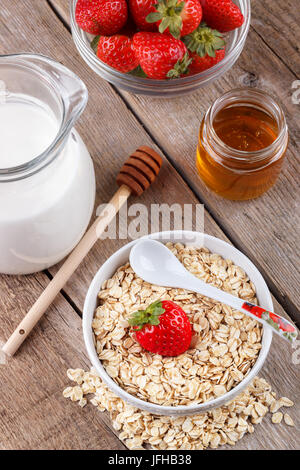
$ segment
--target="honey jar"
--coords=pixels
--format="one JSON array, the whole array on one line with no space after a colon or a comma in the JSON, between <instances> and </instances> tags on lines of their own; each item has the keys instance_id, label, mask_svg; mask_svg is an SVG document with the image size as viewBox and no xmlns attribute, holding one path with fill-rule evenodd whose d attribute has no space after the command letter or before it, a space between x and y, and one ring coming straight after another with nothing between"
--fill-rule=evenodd
<instances>
[{"instance_id":1,"label":"honey jar","mask_svg":"<svg viewBox=\"0 0 300 470\"><path fill-rule=\"evenodd\" d=\"M281 170L288 143L288 130L285 117L281 107L272 96L262 91L251 88L242 88L228 92L216 100L206 113L200 128L196 163L199 174L206 185L212 190L225 198L235 200L245 200L258 197L273 186Z\"/></svg>"}]
</instances>

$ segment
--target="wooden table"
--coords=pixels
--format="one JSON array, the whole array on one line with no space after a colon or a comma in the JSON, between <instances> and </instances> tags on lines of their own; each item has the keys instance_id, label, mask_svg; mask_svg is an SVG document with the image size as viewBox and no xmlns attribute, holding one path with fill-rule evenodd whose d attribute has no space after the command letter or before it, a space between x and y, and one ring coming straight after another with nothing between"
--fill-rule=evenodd
<instances>
[{"instance_id":1,"label":"wooden table","mask_svg":"<svg viewBox=\"0 0 300 470\"><path fill-rule=\"evenodd\" d=\"M300 72L299 47L300 40L298 0L253 0L252 24L246 46L236 65L220 79L205 89L184 98L165 100L130 95L108 84L90 70L77 53L70 34L67 0L22 0L2 0L0 14L0 54L24 51L41 53L51 56L76 72L87 84L90 96L88 106L77 127L93 156L97 178L97 204L108 201L115 190L115 178L122 161L139 145L150 144L166 157L159 182L142 197L142 203L205 203L205 232L230 241L253 261L264 276L273 295L275 311L298 321L299 290L297 284L297 266L299 262L296 243L299 218L299 189L298 182L299 106L292 102L292 86ZM125 449L112 429L108 415L100 413L91 406L82 409L62 397L62 389L69 384L65 374L68 367L88 367L89 363L82 339L80 318L86 291L94 274L108 256L125 242L108 240L95 246L18 354L5 365L0 366L0 449ZM290 142L285 167L275 187L257 200L246 202L231 202L220 198L208 191L196 174L194 161L198 127L204 112L214 99L229 89L241 86L259 87L279 97L284 106L290 130ZM245 436L234 448L243 449L294 449L300 446L299 386L300 364L292 364L292 350L275 337L270 354L261 375L271 383L277 393L292 398L297 404L290 412L296 423L296 428L272 425L268 416L256 429L254 434ZM0 276L0 340L4 341L48 283L58 267L54 267L47 272L25 277Z\"/></svg>"}]
</instances>

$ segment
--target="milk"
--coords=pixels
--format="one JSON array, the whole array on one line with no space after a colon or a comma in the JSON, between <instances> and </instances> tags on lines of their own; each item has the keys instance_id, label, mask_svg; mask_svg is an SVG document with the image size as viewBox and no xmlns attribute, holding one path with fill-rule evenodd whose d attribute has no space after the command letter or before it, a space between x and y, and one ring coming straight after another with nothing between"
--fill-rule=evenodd
<instances>
[{"instance_id":1,"label":"milk","mask_svg":"<svg viewBox=\"0 0 300 470\"><path fill-rule=\"evenodd\" d=\"M8 100L0 104L0 140L1 144L0 153L0 169L10 168L21 165L30 161L45 151L53 141L59 130L59 123L54 117L51 111L42 106L40 102L25 101L21 96L17 96L14 101Z\"/></svg>"},{"instance_id":2,"label":"milk","mask_svg":"<svg viewBox=\"0 0 300 470\"><path fill-rule=\"evenodd\" d=\"M86 147L77 132L73 128L65 145L60 147L49 164L30 175L14 181L4 181L5 176L0 176L0 273L13 274L27 274L45 269L55 264L63 258L73 249L85 232L93 211L95 196L95 178L93 164ZM0 102L0 170L10 168L13 173L14 167L32 161L49 147L59 132L60 124L55 118L53 112L37 101L25 100L20 96L15 96L5 102Z\"/></svg>"}]
</instances>

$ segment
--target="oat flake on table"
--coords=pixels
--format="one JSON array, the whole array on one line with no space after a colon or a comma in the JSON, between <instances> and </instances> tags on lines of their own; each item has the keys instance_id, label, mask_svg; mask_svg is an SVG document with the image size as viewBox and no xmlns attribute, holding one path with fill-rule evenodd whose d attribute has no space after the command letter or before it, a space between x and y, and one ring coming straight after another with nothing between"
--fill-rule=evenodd
<instances>
[{"instance_id":1,"label":"oat flake on table","mask_svg":"<svg viewBox=\"0 0 300 470\"><path fill-rule=\"evenodd\" d=\"M264 379L256 377L248 388L229 404L222 407L200 415L174 418L166 416L157 416L133 407L111 392L99 377L93 368L88 373L81 369L69 369L67 373L70 380L74 381L77 385L64 389L63 396L77 402L83 407L86 403L85 395L94 394L90 401L100 412L109 411L114 429L119 432L119 437L130 450L142 450L148 447L159 450L202 450L209 447L214 449L225 444L234 446L245 434L254 432L254 424L261 423L265 416L270 411L270 407L276 400L276 394L271 390L271 386ZM290 416L286 414L285 423L293 427L294 424Z\"/></svg>"}]
</instances>

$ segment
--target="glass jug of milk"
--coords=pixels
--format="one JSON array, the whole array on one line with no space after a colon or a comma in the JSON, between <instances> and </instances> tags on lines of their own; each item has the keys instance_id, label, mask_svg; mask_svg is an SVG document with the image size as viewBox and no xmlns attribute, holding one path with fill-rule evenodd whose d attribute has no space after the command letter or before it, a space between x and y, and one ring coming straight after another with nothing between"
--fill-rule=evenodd
<instances>
[{"instance_id":1,"label":"glass jug of milk","mask_svg":"<svg viewBox=\"0 0 300 470\"><path fill-rule=\"evenodd\" d=\"M73 126L86 106L88 95L85 85L78 77L65 67L44 56L29 54L0 56L0 273L13 274L27 274L39 271L54 265L62 259L73 249L85 232L92 214L95 200L95 177L93 163L86 147Z\"/></svg>"}]
</instances>

